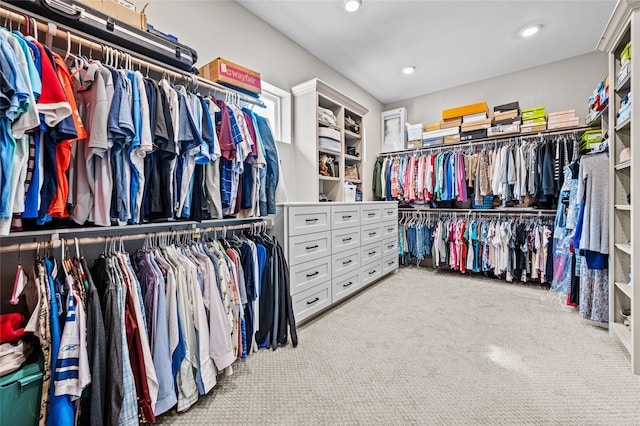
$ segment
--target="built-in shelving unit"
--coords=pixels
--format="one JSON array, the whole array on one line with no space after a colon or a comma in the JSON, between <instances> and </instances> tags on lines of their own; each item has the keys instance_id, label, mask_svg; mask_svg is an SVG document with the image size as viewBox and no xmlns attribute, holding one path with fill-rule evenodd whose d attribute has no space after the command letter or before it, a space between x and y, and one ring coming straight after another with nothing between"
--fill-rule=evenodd
<instances>
[{"instance_id":1,"label":"built-in shelving unit","mask_svg":"<svg viewBox=\"0 0 640 426\"><path fill-rule=\"evenodd\" d=\"M639 132L640 110L634 105L640 98L640 85L635 77L640 66L640 62L633 49L640 47L640 0L620 0L617 5L598 45L598 49L609 53L609 81L614 90L610 95L608 121L609 125L610 159L610 171L609 178L612 201L610 207L609 292L609 326L610 334L620 341L630 353L632 372L640 375L640 285L635 278L640 272L640 259L637 255L640 251L640 235L637 220L633 221L634 213L640 212L640 174L637 169L640 164ZM617 117L622 101L627 95L631 97L631 116L619 123ZM632 47L629 73L623 72L622 53L629 42ZM631 161L619 162L620 154L624 148L631 148Z\"/></svg>"},{"instance_id":2,"label":"built-in shelving unit","mask_svg":"<svg viewBox=\"0 0 640 426\"><path fill-rule=\"evenodd\" d=\"M367 109L317 78L295 86L291 90L294 96L296 160L298 169L305 171L296 176L295 197L296 201L318 201L319 194L323 194L331 201L346 201L344 185L346 181L358 186L362 183L364 148L364 116L368 113ZM319 145L320 130L327 127L336 131L340 135L336 141L340 149L330 149ZM332 156L335 166L333 176L321 175L319 162L323 155ZM318 118L319 107L332 111L336 118L336 126ZM354 165L356 173L347 173L348 170L354 171Z\"/></svg>"}]
</instances>

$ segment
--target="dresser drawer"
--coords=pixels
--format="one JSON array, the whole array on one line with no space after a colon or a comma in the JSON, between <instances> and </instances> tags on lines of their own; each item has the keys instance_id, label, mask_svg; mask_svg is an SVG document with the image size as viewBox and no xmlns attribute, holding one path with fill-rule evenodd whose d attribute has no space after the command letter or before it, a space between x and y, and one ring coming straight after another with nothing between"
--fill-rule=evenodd
<instances>
[{"instance_id":1,"label":"dresser drawer","mask_svg":"<svg viewBox=\"0 0 640 426\"><path fill-rule=\"evenodd\" d=\"M362 286L366 285L376 280L382 276L382 264L380 260L364 265L361 270L361 278Z\"/></svg>"},{"instance_id":2,"label":"dresser drawer","mask_svg":"<svg viewBox=\"0 0 640 426\"><path fill-rule=\"evenodd\" d=\"M398 255L398 246L397 239L398 238L394 237L393 238L389 238L382 241L382 254L385 258L388 255L393 254Z\"/></svg>"},{"instance_id":3,"label":"dresser drawer","mask_svg":"<svg viewBox=\"0 0 640 426\"><path fill-rule=\"evenodd\" d=\"M388 203L392 205L383 205L382 208L382 221L392 220L397 221L398 219L398 207L397 203L393 202L395 203Z\"/></svg>"},{"instance_id":4,"label":"dresser drawer","mask_svg":"<svg viewBox=\"0 0 640 426\"><path fill-rule=\"evenodd\" d=\"M361 231L359 226L347 229L343 229L335 231L331 231L332 239L332 252L333 254L344 251L354 248L360 247L361 243L360 232Z\"/></svg>"},{"instance_id":5,"label":"dresser drawer","mask_svg":"<svg viewBox=\"0 0 640 426\"><path fill-rule=\"evenodd\" d=\"M331 279L332 275L332 264L330 255L322 258L303 263L290 267L290 291L291 295L294 295L325 281Z\"/></svg>"},{"instance_id":6,"label":"dresser drawer","mask_svg":"<svg viewBox=\"0 0 640 426\"><path fill-rule=\"evenodd\" d=\"M379 242L363 246L362 245L361 252L361 256L360 260L362 264L366 264L371 262L375 260L380 260L382 257L382 252L381 243Z\"/></svg>"},{"instance_id":7,"label":"dresser drawer","mask_svg":"<svg viewBox=\"0 0 640 426\"><path fill-rule=\"evenodd\" d=\"M332 288L333 286L332 295L332 299L333 303L343 298L352 293L361 287L360 276L359 269L347 275L332 281Z\"/></svg>"},{"instance_id":8,"label":"dresser drawer","mask_svg":"<svg viewBox=\"0 0 640 426\"><path fill-rule=\"evenodd\" d=\"M398 233L398 224L397 220L392 222L383 222L381 226L382 226L382 238L385 239L393 237L396 237Z\"/></svg>"},{"instance_id":9,"label":"dresser drawer","mask_svg":"<svg viewBox=\"0 0 640 426\"><path fill-rule=\"evenodd\" d=\"M289 236L294 236L330 230L330 206L314 206L310 207L289 207Z\"/></svg>"},{"instance_id":10,"label":"dresser drawer","mask_svg":"<svg viewBox=\"0 0 640 426\"><path fill-rule=\"evenodd\" d=\"M362 225L360 229L361 233L361 244L363 245L375 242L381 241L383 233L383 229L380 223L376 223L378 224L374 224L363 226Z\"/></svg>"},{"instance_id":11,"label":"dresser drawer","mask_svg":"<svg viewBox=\"0 0 640 426\"><path fill-rule=\"evenodd\" d=\"M358 247L354 249L337 254L332 254L332 277L338 278L354 270L358 270L360 266L360 252Z\"/></svg>"},{"instance_id":12,"label":"dresser drawer","mask_svg":"<svg viewBox=\"0 0 640 426\"><path fill-rule=\"evenodd\" d=\"M348 228L360 225L360 206L356 205L350 205L346 206L331 206L331 228L332 230Z\"/></svg>"},{"instance_id":13,"label":"dresser drawer","mask_svg":"<svg viewBox=\"0 0 640 426\"><path fill-rule=\"evenodd\" d=\"M374 223L380 223L381 219L381 214L382 210L380 205L362 205L361 208L361 225L364 225Z\"/></svg>"},{"instance_id":14,"label":"dresser drawer","mask_svg":"<svg viewBox=\"0 0 640 426\"><path fill-rule=\"evenodd\" d=\"M296 321L299 322L320 311L330 305L331 301L331 281L329 280L311 288L292 296L292 302L294 314Z\"/></svg>"},{"instance_id":15,"label":"dresser drawer","mask_svg":"<svg viewBox=\"0 0 640 426\"><path fill-rule=\"evenodd\" d=\"M321 233L317 233L292 237L290 238L288 247L289 251L289 265L291 266L317 259L331 254L331 243L330 232L323 232Z\"/></svg>"},{"instance_id":16,"label":"dresser drawer","mask_svg":"<svg viewBox=\"0 0 640 426\"><path fill-rule=\"evenodd\" d=\"M397 254L391 254L393 255L386 256L383 258L382 265L382 273L385 274L395 271L399 266L399 259Z\"/></svg>"}]
</instances>

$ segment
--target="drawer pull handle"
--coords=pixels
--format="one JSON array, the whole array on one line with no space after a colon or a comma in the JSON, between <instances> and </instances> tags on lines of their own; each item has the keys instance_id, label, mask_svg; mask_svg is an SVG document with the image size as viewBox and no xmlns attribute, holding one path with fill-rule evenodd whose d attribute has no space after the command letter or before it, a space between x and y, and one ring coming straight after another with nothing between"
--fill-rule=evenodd
<instances>
[{"instance_id":1,"label":"drawer pull handle","mask_svg":"<svg viewBox=\"0 0 640 426\"><path fill-rule=\"evenodd\" d=\"M373 270L369 272L369 275L372 275L376 273L378 271L375 270Z\"/></svg>"},{"instance_id":2,"label":"drawer pull handle","mask_svg":"<svg viewBox=\"0 0 640 426\"><path fill-rule=\"evenodd\" d=\"M315 271L315 272L310 274L306 274L306 277L309 278L315 276L319 274L319 271Z\"/></svg>"},{"instance_id":3,"label":"drawer pull handle","mask_svg":"<svg viewBox=\"0 0 640 426\"><path fill-rule=\"evenodd\" d=\"M312 218L314 219L306 219L307 224L308 223L316 222L320 219L316 218Z\"/></svg>"},{"instance_id":4,"label":"drawer pull handle","mask_svg":"<svg viewBox=\"0 0 640 426\"><path fill-rule=\"evenodd\" d=\"M341 241L346 242L353 240L351 239L353 238L349 237L344 239Z\"/></svg>"},{"instance_id":5,"label":"drawer pull handle","mask_svg":"<svg viewBox=\"0 0 640 426\"><path fill-rule=\"evenodd\" d=\"M367 254L370 256L377 254L376 253L376 251L372 251Z\"/></svg>"},{"instance_id":6,"label":"drawer pull handle","mask_svg":"<svg viewBox=\"0 0 640 426\"><path fill-rule=\"evenodd\" d=\"M389 262L388 263L389 267L390 266L394 264L395 262L396 261L391 261Z\"/></svg>"},{"instance_id":7,"label":"drawer pull handle","mask_svg":"<svg viewBox=\"0 0 640 426\"><path fill-rule=\"evenodd\" d=\"M352 285L354 283L352 282L348 282L350 283L343 284L343 288L346 288Z\"/></svg>"},{"instance_id":8,"label":"drawer pull handle","mask_svg":"<svg viewBox=\"0 0 640 426\"><path fill-rule=\"evenodd\" d=\"M368 217L374 217L376 215L375 212L374 213L370 213L369 212Z\"/></svg>"},{"instance_id":9,"label":"drawer pull handle","mask_svg":"<svg viewBox=\"0 0 640 426\"><path fill-rule=\"evenodd\" d=\"M390 249L392 249L394 246L394 244L393 244L386 246Z\"/></svg>"},{"instance_id":10,"label":"drawer pull handle","mask_svg":"<svg viewBox=\"0 0 640 426\"><path fill-rule=\"evenodd\" d=\"M392 232L394 229L392 226L391 228L387 228L388 233L389 232Z\"/></svg>"},{"instance_id":11,"label":"drawer pull handle","mask_svg":"<svg viewBox=\"0 0 640 426\"><path fill-rule=\"evenodd\" d=\"M352 261L350 258L349 260L345 261L342 262L343 265L347 265L353 262Z\"/></svg>"},{"instance_id":12,"label":"drawer pull handle","mask_svg":"<svg viewBox=\"0 0 640 426\"><path fill-rule=\"evenodd\" d=\"M343 216L342 217L343 220L347 220L353 217L350 215L345 215Z\"/></svg>"},{"instance_id":13,"label":"drawer pull handle","mask_svg":"<svg viewBox=\"0 0 640 426\"><path fill-rule=\"evenodd\" d=\"M315 299L311 301L307 301L307 303L306 301L307 305L311 305L315 303L320 300L317 296Z\"/></svg>"},{"instance_id":14,"label":"drawer pull handle","mask_svg":"<svg viewBox=\"0 0 640 426\"><path fill-rule=\"evenodd\" d=\"M370 232L368 235L371 237L375 236L377 233L375 232Z\"/></svg>"},{"instance_id":15,"label":"drawer pull handle","mask_svg":"<svg viewBox=\"0 0 640 426\"><path fill-rule=\"evenodd\" d=\"M315 249L319 247L318 245L313 245L315 246L310 246L306 247L306 250L310 250Z\"/></svg>"}]
</instances>

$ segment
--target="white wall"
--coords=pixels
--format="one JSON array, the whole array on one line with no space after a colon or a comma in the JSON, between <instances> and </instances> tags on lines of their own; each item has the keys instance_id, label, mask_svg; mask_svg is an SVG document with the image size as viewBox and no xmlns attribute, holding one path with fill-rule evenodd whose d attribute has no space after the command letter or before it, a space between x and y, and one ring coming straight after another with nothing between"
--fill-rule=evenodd
<instances>
[{"instance_id":1,"label":"white wall","mask_svg":"<svg viewBox=\"0 0 640 426\"><path fill-rule=\"evenodd\" d=\"M233 1L151 0L146 10L148 22L160 30L177 36L180 42L196 49L199 57L197 66L201 66L218 57L222 57L260 72L263 79L287 91L294 85L317 77L352 98L370 110L365 119L368 147L366 151L363 190L366 199L371 199L371 175L380 144L380 115L383 104L281 33ZM290 195L294 193L296 173L306 172L295 168L294 145L279 144L279 151L282 158L286 186ZM149 0L135 0L136 5L139 11ZM303 142L294 140L294 144Z\"/></svg>"},{"instance_id":2,"label":"white wall","mask_svg":"<svg viewBox=\"0 0 640 426\"><path fill-rule=\"evenodd\" d=\"M384 106L385 110L401 107L407 107L407 118L410 123L434 123L441 120L441 110L463 105L486 101L490 107L518 100L522 109L540 106L545 106L547 112L569 109L575 109L583 122L588 110L588 99L598 82L602 81L608 72L607 56L604 52L594 52L545 65L421 96Z\"/></svg>"}]
</instances>

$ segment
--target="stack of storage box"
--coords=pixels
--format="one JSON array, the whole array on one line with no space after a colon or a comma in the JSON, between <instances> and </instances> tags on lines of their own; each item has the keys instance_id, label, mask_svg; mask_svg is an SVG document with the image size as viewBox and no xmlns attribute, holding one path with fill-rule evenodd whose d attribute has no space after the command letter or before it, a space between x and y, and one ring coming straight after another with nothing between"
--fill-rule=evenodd
<instances>
[{"instance_id":1,"label":"stack of storage box","mask_svg":"<svg viewBox=\"0 0 640 426\"><path fill-rule=\"evenodd\" d=\"M460 126L459 141L468 141L487 137L487 130L491 125L491 120L486 102L466 105L445 110L442 111L442 118L441 127L444 126ZM450 142L457 142L456 138L450 138ZM445 139L445 143L449 142Z\"/></svg>"},{"instance_id":2,"label":"stack of storage box","mask_svg":"<svg viewBox=\"0 0 640 426\"><path fill-rule=\"evenodd\" d=\"M530 109L522 110L522 121L521 132L524 133L540 131L543 131L547 129L547 123L545 113L545 106L540 106Z\"/></svg>"},{"instance_id":3,"label":"stack of storage box","mask_svg":"<svg viewBox=\"0 0 640 426\"><path fill-rule=\"evenodd\" d=\"M580 119L575 114L575 108L570 110L566 110L554 112L550 112L548 115L548 119L547 126L549 130L559 129L569 127L574 127L580 125Z\"/></svg>"},{"instance_id":4,"label":"stack of storage box","mask_svg":"<svg viewBox=\"0 0 640 426\"><path fill-rule=\"evenodd\" d=\"M423 134L423 146L440 145L444 143L450 143L453 141L459 141L459 126L453 126L441 128L440 123L433 124L425 125L425 131Z\"/></svg>"},{"instance_id":5,"label":"stack of storage box","mask_svg":"<svg viewBox=\"0 0 640 426\"><path fill-rule=\"evenodd\" d=\"M520 126L521 122L520 113L519 102L515 101L506 104L500 105L494 107L494 126L489 128L487 132L489 137L507 135L521 132L520 131Z\"/></svg>"}]
</instances>

